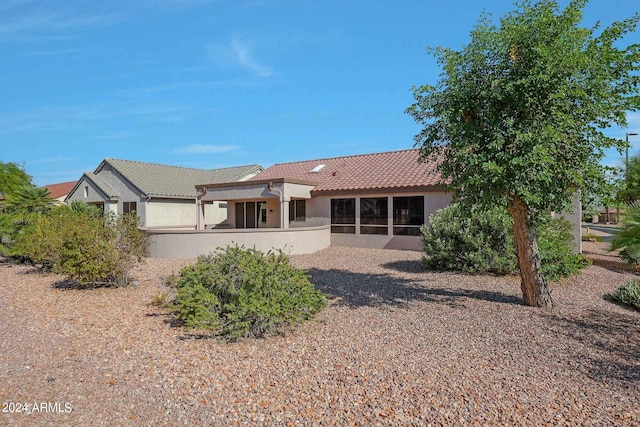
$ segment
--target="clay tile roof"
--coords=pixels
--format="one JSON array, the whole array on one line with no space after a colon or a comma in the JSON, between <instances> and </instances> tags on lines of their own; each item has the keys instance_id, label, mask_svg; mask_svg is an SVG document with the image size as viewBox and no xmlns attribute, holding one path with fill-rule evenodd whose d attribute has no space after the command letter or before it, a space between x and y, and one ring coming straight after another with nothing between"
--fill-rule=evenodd
<instances>
[{"instance_id":1,"label":"clay tile roof","mask_svg":"<svg viewBox=\"0 0 640 427\"><path fill-rule=\"evenodd\" d=\"M66 182L46 185L42 188L48 189L52 198L58 198L67 195L76 185L77 181L69 181L71 182Z\"/></svg>"},{"instance_id":2,"label":"clay tile roof","mask_svg":"<svg viewBox=\"0 0 640 427\"><path fill-rule=\"evenodd\" d=\"M437 186L440 182L440 175L435 172L436 162L419 163L419 149L406 150L340 157L276 164L255 176L250 180L259 180L285 178L307 181L318 182L313 193L326 192L351 191L382 189L394 189ZM321 165L325 165L316 172L310 172Z\"/></svg>"}]
</instances>

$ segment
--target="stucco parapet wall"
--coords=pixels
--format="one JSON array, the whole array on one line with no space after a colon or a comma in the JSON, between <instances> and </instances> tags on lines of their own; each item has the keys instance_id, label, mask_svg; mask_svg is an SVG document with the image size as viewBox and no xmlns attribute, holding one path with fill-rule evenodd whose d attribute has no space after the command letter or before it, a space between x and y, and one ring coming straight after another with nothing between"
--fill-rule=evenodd
<instances>
[{"instance_id":1,"label":"stucco parapet wall","mask_svg":"<svg viewBox=\"0 0 640 427\"><path fill-rule=\"evenodd\" d=\"M281 249L288 254L306 254L315 252L329 247L331 242L330 225L293 228L234 229L192 230L178 229L141 229L151 238L147 254L153 258L196 258L197 256L211 253L222 247L237 245L253 248L264 252L274 249Z\"/></svg>"}]
</instances>

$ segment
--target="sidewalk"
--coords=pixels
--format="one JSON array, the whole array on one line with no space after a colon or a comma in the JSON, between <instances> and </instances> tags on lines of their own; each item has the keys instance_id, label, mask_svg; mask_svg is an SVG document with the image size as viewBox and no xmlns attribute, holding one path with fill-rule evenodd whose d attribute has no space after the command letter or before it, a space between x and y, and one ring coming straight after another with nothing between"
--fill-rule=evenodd
<instances>
[{"instance_id":1,"label":"sidewalk","mask_svg":"<svg viewBox=\"0 0 640 427\"><path fill-rule=\"evenodd\" d=\"M608 242L612 240L614 236L614 232L620 227L616 224L606 224L598 223L594 224L590 223L586 223L582 222L582 234L583 236L589 233L589 234L601 237L603 241Z\"/></svg>"}]
</instances>

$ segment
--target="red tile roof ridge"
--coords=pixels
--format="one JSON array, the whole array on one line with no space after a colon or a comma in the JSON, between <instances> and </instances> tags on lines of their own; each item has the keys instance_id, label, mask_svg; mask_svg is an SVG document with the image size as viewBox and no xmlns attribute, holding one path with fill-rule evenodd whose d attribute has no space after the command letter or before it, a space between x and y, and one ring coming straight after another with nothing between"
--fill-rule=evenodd
<instances>
[{"instance_id":1,"label":"red tile roof ridge","mask_svg":"<svg viewBox=\"0 0 640 427\"><path fill-rule=\"evenodd\" d=\"M378 152L370 153L366 153L347 155L332 157L327 157L323 158L293 161L278 163L274 163L272 166L303 163L310 162L321 162L325 160L336 160L344 158L363 157L378 155L388 154L392 153L412 151L419 151L419 148L411 148L409 149L399 149L395 150Z\"/></svg>"}]
</instances>

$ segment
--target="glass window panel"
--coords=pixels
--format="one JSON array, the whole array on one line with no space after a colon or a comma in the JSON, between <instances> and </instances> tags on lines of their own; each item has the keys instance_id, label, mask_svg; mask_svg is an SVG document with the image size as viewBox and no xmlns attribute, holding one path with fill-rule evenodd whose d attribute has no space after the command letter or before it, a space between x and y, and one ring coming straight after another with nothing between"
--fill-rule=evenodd
<instances>
[{"instance_id":1,"label":"glass window panel","mask_svg":"<svg viewBox=\"0 0 640 427\"><path fill-rule=\"evenodd\" d=\"M305 221L306 219L306 200L296 200L295 203L296 209L295 220L298 221Z\"/></svg>"},{"instance_id":2,"label":"glass window panel","mask_svg":"<svg viewBox=\"0 0 640 427\"><path fill-rule=\"evenodd\" d=\"M415 196L411 197L394 197L393 200L394 225L416 225L418 226L424 224L424 196Z\"/></svg>"},{"instance_id":3,"label":"glass window panel","mask_svg":"<svg viewBox=\"0 0 640 427\"><path fill-rule=\"evenodd\" d=\"M360 220L361 224L387 225L388 221L387 206L387 198L360 198Z\"/></svg>"},{"instance_id":4,"label":"glass window panel","mask_svg":"<svg viewBox=\"0 0 640 427\"><path fill-rule=\"evenodd\" d=\"M400 235L419 236L420 234L420 227L416 226L407 226L403 227L395 226L393 228L393 234L396 235Z\"/></svg>"},{"instance_id":5,"label":"glass window panel","mask_svg":"<svg viewBox=\"0 0 640 427\"><path fill-rule=\"evenodd\" d=\"M355 234L355 226L331 226L331 233L344 234Z\"/></svg>"},{"instance_id":6,"label":"glass window panel","mask_svg":"<svg viewBox=\"0 0 640 427\"><path fill-rule=\"evenodd\" d=\"M350 198L346 199L331 199L331 224L355 224L355 198Z\"/></svg>"},{"instance_id":7,"label":"glass window panel","mask_svg":"<svg viewBox=\"0 0 640 427\"><path fill-rule=\"evenodd\" d=\"M388 229L385 225L384 227L378 226L361 226L360 229L360 234L364 234L388 235Z\"/></svg>"}]
</instances>

